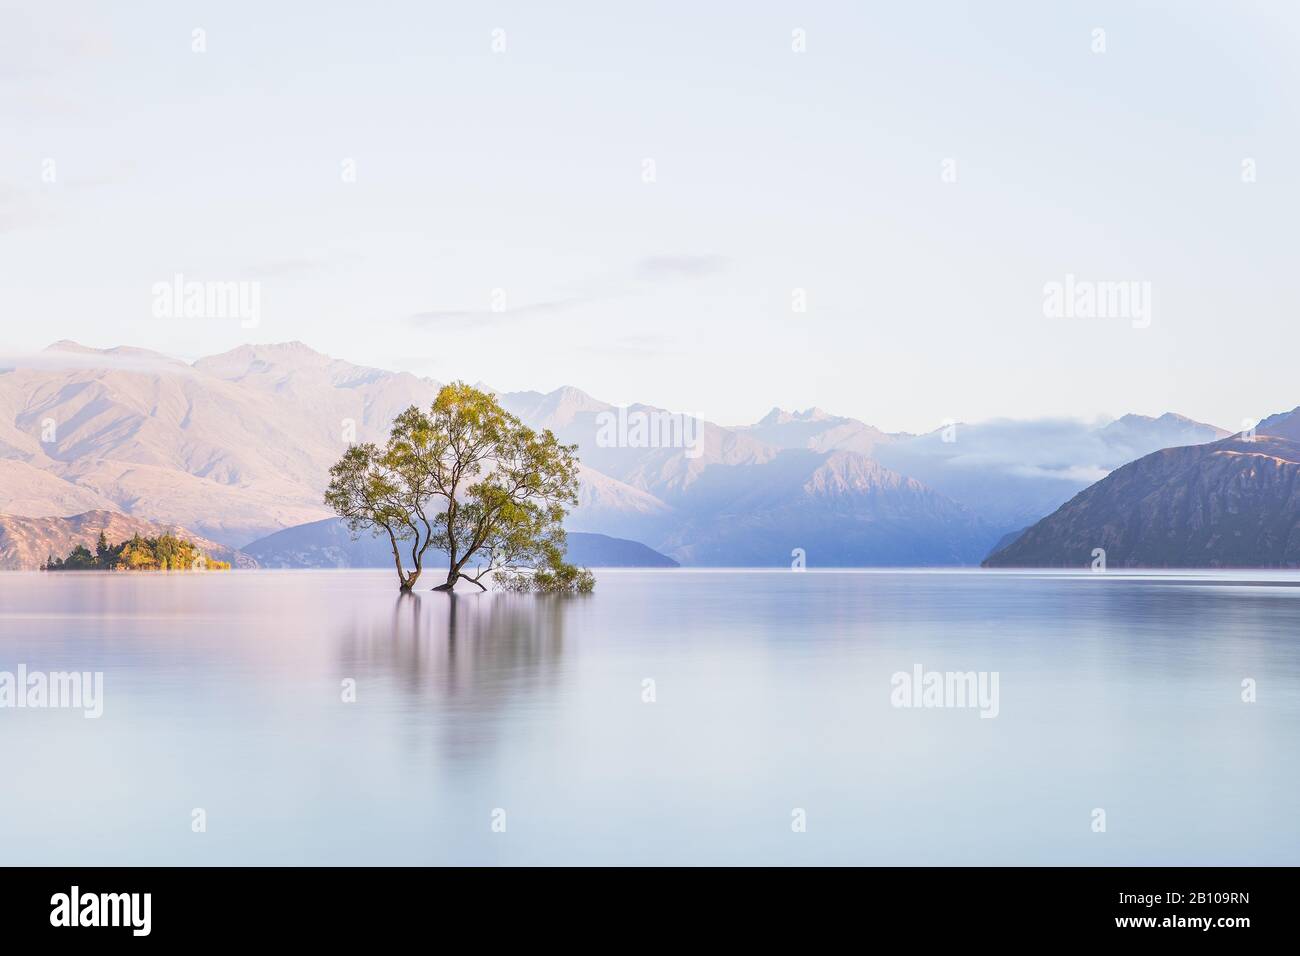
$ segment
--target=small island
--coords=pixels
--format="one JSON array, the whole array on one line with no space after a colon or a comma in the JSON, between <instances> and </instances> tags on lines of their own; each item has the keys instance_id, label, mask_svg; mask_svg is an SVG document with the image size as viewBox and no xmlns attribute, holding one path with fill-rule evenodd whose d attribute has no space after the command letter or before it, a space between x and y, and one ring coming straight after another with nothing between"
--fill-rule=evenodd
<instances>
[{"instance_id":1,"label":"small island","mask_svg":"<svg viewBox=\"0 0 1300 956\"><path fill-rule=\"evenodd\" d=\"M79 543L65 558L48 557L39 570L46 571L107 570L124 571L181 571L230 570L231 563L207 557L193 542L167 534L156 537L144 537L137 533L131 539L115 545L108 543L105 533L101 531L94 553Z\"/></svg>"}]
</instances>

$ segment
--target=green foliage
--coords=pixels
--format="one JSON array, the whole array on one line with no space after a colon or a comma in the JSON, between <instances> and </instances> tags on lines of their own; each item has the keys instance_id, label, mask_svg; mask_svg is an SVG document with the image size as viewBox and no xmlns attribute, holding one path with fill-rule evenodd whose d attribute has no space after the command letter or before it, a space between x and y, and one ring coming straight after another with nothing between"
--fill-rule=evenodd
<instances>
[{"instance_id":1,"label":"green foliage","mask_svg":"<svg viewBox=\"0 0 1300 956\"><path fill-rule=\"evenodd\" d=\"M330 471L331 478L324 501L339 514L354 535L364 531L386 534L392 547L400 588L410 590L420 575L425 554L432 543L435 531L426 510L432 500L431 469L439 454L429 420L413 405L396 418L386 447L381 449L372 442L351 446ZM410 571L404 566L404 557L410 560Z\"/></svg>"},{"instance_id":2,"label":"green foliage","mask_svg":"<svg viewBox=\"0 0 1300 956\"><path fill-rule=\"evenodd\" d=\"M94 569L96 567L94 555L83 545L75 546L65 559L59 562L59 569L76 570Z\"/></svg>"},{"instance_id":3,"label":"green foliage","mask_svg":"<svg viewBox=\"0 0 1300 956\"><path fill-rule=\"evenodd\" d=\"M595 578L590 569L577 567L567 563L554 568L540 568L533 576L534 590L545 593L588 594L594 590Z\"/></svg>"},{"instance_id":4,"label":"green foliage","mask_svg":"<svg viewBox=\"0 0 1300 956\"><path fill-rule=\"evenodd\" d=\"M117 545L111 545L101 531L93 554L83 545L76 545L66 558L58 559L50 556L41 569L53 571L74 570L226 570L231 567L230 563L206 557L192 542L167 534L151 538L143 537L137 533L133 538Z\"/></svg>"},{"instance_id":5,"label":"green foliage","mask_svg":"<svg viewBox=\"0 0 1300 956\"><path fill-rule=\"evenodd\" d=\"M591 571L561 561L557 565L538 568L532 572L521 570L499 570L493 579L494 586L500 590L513 593L574 594L589 594L594 590L595 578Z\"/></svg>"},{"instance_id":6,"label":"green foliage","mask_svg":"<svg viewBox=\"0 0 1300 956\"><path fill-rule=\"evenodd\" d=\"M448 567L445 590L465 579L485 590L484 578L495 573L539 565L557 574L562 569L565 541L562 521L569 506L577 503L578 477L576 445L562 445L548 429L538 434L502 408L493 396L460 382L443 387L427 413L413 406L398 416L383 449L372 443L352 446L333 467L325 501L343 518L354 535L366 530L389 536L401 589L410 591L421 572L425 554L431 547L447 555ZM563 580L579 579L578 569L570 569Z\"/></svg>"},{"instance_id":7,"label":"green foliage","mask_svg":"<svg viewBox=\"0 0 1300 956\"><path fill-rule=\"evenodd\" d=\"M96 564L100 567L111 567L116 561L116 555L107 540L105 531L101 530L97 542L95 552L95 558Z\"/></svg>"}]
</instances>

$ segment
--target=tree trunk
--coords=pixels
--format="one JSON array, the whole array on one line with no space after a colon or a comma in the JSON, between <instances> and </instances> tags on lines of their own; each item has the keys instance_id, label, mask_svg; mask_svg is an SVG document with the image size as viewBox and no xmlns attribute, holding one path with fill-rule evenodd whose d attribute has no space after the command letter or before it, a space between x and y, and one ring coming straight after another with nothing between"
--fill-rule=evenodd
<instances>
[{"instance_id":1,"label":"tree trunk","mask_svg":"<svg viewBox=\"0 0 1300 956\"><path fill-rule=\"evenodd\" d=\"M385 529L388 533L391 545L396 569L399 580L399 588L401 592L409 592L413 588L414 580L409 578L404 571L397 541L391 529L385 526ZM418 570L415 572L418 577Z\"/></svg>"},{"instance_id":2,"label":"tree trunk","mask_svg":"<svg viewBox=\"0 0 1300 956\"><path fill-rule=\"evenodd\" d=\"M459 577L459 573L455 569L449 570L446 582L443 584L435 587L433 591L452 591Z\"/></svg>"}]
</instances>

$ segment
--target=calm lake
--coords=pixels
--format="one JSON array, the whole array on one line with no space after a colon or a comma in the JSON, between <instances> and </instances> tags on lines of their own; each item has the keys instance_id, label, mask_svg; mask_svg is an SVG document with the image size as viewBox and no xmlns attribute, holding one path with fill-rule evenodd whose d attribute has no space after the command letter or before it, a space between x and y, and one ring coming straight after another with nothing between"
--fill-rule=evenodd
<instances>
[{"instance_id":1,"label":"calm lake","mask_svg":"<svg viewBox=\"0 0 1300 956\"><path fill-rule=\"evenodd\" d=\"M391 571L237 572L203 574L0 573L0 672L103 672L102 717L87 720L82 709L0 707L0 864L1300 864L1300 573L1135 574L883 571L599 571L596 594L575 600L471 593L397 595ZM906 681L973 672L985 696L926 698Z\"/></svg>"}]
</instances>

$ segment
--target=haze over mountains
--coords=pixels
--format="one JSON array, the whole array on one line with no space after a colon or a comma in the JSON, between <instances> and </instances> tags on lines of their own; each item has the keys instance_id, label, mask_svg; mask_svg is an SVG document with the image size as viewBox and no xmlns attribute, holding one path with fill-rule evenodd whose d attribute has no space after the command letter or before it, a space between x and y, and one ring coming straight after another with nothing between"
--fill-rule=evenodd
<instances>
[{"instance_id":1,"label":"haze over mountains","mask_svg":"<svg viewBox=\"0 0 1300 956\"><path fill-rule=\"evenodd\" d=\"M990 567L1090 567L1095 549L1104 549L1106 567L1180 567L1211 568L1300 567L1300 409L1265 419L1257 426L1255 436L1240 434L1203 445L1169 448L1146 455L1114 471L991 555L984 564Z\"/></svg>"},{"instance_id":2,"label":"haze over mountains","mask_svg":"<svg viewBox=\"0 0 1300 956\"><path fill-rule=\"evenodd\" d=\"M1205 443L1229 435L1226 430L1170 413L1155 418L1131 414L1101 426L1066 420L1011 421L1006 419L968 425L957 422L946 437L944 429L910 440L883 445L875 452L878 460L971 507L988 522L1007 531L1026 527L1120 465L1164 447Z\"/></svg>"},{"instance_id":3,"label":"haze over mountains","mask_svg":"<svg viewBox=\"0 0 1300 956\"><path fill-rule=\"evenodd\" d=\"M752 425L727 427L638 404L624 410L567 386L552 392L498 392L501 403L529 423L578 444L583 467L580 505L565 524L572 530L631 538L686 564L789 566L793 549L803 549L809 566L978 564L1002 535L1036 521L1113 468L1171 444L1213 441L1227 432L1177 416L1127 416L1112 423L1005 421L940 428L927 435L889 434L860 421L817 410L790 412L775 409ZM240 547L280 530L330 517L321 499L330 467L351 441L383 441L393 416L409 405L429 405L441 384L431 379L359 366L319 354L301 343L245 346L189 364L138 348L90 349L63 341L22 367L0 371L0 513L43 518L100 509L183 527L227 546ZM672 419L689 441L662 442L609 428L618 415L623 420Z\"/></svg>"}]
</instances>

